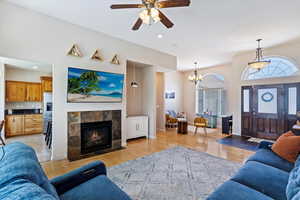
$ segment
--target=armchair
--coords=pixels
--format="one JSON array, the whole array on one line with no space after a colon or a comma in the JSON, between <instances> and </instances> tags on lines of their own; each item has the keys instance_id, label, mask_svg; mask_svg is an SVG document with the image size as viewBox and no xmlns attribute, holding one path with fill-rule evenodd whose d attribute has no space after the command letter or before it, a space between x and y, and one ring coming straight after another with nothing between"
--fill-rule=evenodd
<instances>
[{"instance_id":1,"label":"armchair","mask_svg":"<svg viewBox=\"0 0 300 200\"><path fill-rule=\"evenodd\" d=\"M206 129L208 126L208 120L202 117L196 117L194 120L195 131L194 135L195 133L196 135L198 128L203 128L206 135L207 135L207 131Z\"/></svg>"},{"instance_id":2,"label":"armchair","mask_svg":"<svg viewBox=\"0 0 300 200\"><path fill-rule=\"evenodd\" d=\"M174 128L175 127L176 128L178 124L178 119L173 117L168 114L166 114L166 127L169 128Z\"/></svg>"}]
</instances>

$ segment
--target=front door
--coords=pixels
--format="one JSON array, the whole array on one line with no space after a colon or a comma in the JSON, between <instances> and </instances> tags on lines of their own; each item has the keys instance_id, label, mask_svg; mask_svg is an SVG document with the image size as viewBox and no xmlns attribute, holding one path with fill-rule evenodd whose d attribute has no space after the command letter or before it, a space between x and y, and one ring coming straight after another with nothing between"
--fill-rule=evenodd
<instances>
[{"instance_id":1,"label":"front door","mask_svg":"<svg viewBox=\"0 0 300 200\"><path fill-rule=\"evenodd\" d=\"M276 139L282 134L287 131L291 129L292 125L296 123L296 112L300 110L300 98L297 97L300 91L300 86L299 82L294 84L263 85L253 86L246 86L242 87L242 135L251 137L269 139Z\"/></svg>"}]
</instances>

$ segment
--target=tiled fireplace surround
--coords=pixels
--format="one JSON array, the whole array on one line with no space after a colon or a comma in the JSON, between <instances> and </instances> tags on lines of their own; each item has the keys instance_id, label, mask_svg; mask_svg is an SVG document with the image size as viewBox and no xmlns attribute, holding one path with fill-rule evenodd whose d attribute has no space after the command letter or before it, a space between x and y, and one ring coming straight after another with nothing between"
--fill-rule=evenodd
<instances>
[{"instance_id":1,"label":"tiled fireplace surround","mask_svg":"<svg viewBox=\"0 0 300 200\"><path fill-rule=\"evenodd\" d=\"M111 110L109 111L94 111L72 112L68 112L68 159L71 161L77 160L95 155L112 151L123 148L121 146L121 110ZM81 154L81 123L98 122L102 122L105 121L112 121L112 143L111 148L104 149L94 152L86 154Z\"/></svg>"}]
</instances>

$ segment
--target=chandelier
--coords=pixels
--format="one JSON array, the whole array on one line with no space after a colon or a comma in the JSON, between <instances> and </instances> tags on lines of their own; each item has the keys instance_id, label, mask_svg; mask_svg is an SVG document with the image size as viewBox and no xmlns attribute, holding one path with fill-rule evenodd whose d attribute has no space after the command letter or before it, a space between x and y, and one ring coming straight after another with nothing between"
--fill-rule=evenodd
<instances>
[{"instance_id":1,"label":"chandelier","mask_svg":"<svg viewBox=\"0 0 300 200\"><path fill-rule=\"evenodd\" d=\"M267 66L271 63L271 61L265 60L263 60L263 52L261 46L260 48L260 43L262 40L263 39L259 39L257 40L258 44L258 48L256 50L256 57L255 61L251 62L248 63L248 66L255 69L260 70Z\"/></svg>"},{"instance_id":2,"label":"chandelier","mask_svg":"<svg viewBox=\"0 0 300 200\"><path fill-rule=\"evenodd\" d=\"M194 82L194 83L196 86L198 82L203 80L203 76L200 74L198 74L197 68L197 64L199 63L195 62L194 65L195 63L195 69L193 74L189 75L188 79L190 80L188 81Z\"/></svg>"},{"instance_id":3,"label":"chandelier","mask_svg":"<svg viewBox=\"0 0 300 200\"><path fill-rule=\"evenodd\" d=\"M148 8L150 9L146 9L142 11L139 15L140 19L142 20L144 24L151 24L153 22L155 23L160 21L161 20L159 16L159 11L155 8Z\"/></svg>"}]
</instances>

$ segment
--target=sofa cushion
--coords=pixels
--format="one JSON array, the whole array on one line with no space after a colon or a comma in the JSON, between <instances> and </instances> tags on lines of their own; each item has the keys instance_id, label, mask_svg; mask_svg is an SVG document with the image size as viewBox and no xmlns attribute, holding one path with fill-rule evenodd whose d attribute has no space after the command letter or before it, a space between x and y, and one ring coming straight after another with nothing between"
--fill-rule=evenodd
<instances>
[{"instance_id":1,"label":"sofa cushion","mask_svg":"<svg viewBox=\"0 0 300 200\"><path fill-rule=\"evenodd\" d=\"M274 152L281 157L290 162L295 163L296 160L300 151L300 136L297 136L292 133L294 132L289 131L288 133L282 134L272 146L272 151Z\"/></svg>"},{"instance_id":2,"label":"sofa cushion","mask_svg":"<svg viewBox=\"0 0 300 200\"><path fill-rule=\"evenodd\" d=\"M299 155L298 159L295 164L295 167L290 173L288 184L286 190L287 199L290 200L296 200L300 199L300 157Z\"/></svg>"},{"instance_id":3,"label":"sofa cushion","mask_svg":"<svg viewBox=\"0 0 300 200\"><path fill-rule=\"evenodd\" d=\"M222 185L213 193L206 199L209 200L257 200L272 200L272 198L267 196L266 195L246 186L231 180L229 180Z\"/></svg>"},{"instance_id":4,"label":"sofa cushion","mask_svg":"<svg viewBox=\"0 0 300 200\"><path fill-rule=\"evenodd\" d=\"M125 193L112 182L106 177L106 176L102 175L89 180L89 181L85 182L61 195L60 198L62 200L131 200L126 193Z\"/></svg>"},{"instance_id":5,"label":"sofa cushion","mask_svg":"<svg viewBox=\"0 0 300 200\"><path fill-rule=\"evenodd\" d=\"M49 194L43 189L37 185L27 180L21 179L17 179L19 180L14 180L9 184L5 185L5 186L0 188L0 199L3 200L57 200L53 196Z\"/></svg>"},{"instance_id":6,"label":"sofa cushion","mask_svg":"<svg viewBox=\"0 0 300 200\"><path fill-rule=\"evenodd\" d=\"M247 160L250 161L256 161L264 164L269 165L276 168L289 172L293 169L294 165L293 163L288 162L288 161L283 159L270 150L268 149L260 149L253 155Z\"/></svg>"},{"instance_id":7,"label":"sofa cushion","mask_svg":"<svg viewBox=\"0 0 300 200\"><path fill-rule=\"evenodd\" d=\"M28 181L41 187L42 189L55 198L58 199L58 196L55 189L49 181L42 169L39 163L34 150L30 147L22 143L16 142L17 143L12 143L0 148L0 188L8 187L12 184L15 184L14 181L19 179Z\"/></svg>"},{"instance_id":8,"label":"sofa cushion","mask_svg":"<svg viewBox=\"0 0 300 200\"><path fill-rule=\"evenodd\" d=\"M285 200L286 196L285 192L289 177L289 173L273 167L259 162L253 161L248 161L238 172L232 179L234 181L247 186L256 190L272 198L280 200Z\"/></svg>"}]
</instances>

